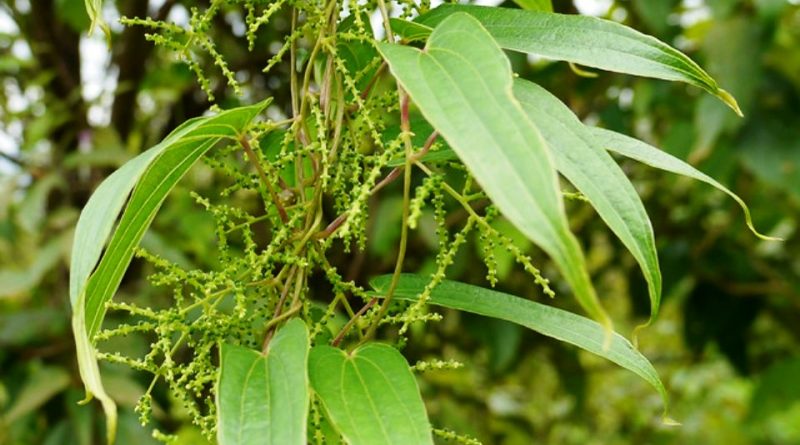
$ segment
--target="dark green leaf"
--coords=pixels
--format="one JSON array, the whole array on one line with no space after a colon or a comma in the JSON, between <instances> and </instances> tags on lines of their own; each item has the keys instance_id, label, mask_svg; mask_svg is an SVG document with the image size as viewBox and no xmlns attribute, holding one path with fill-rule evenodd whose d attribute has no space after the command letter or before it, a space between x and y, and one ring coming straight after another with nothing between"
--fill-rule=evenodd
<instances>
[{"instance_id":1,"label":"dark green leaf","mask_svg":"<svg viewBox=\"0 0 800 445\"><path fill-rule=\"evenodd\" d=\"M10 424L18 420L19 418L36 410L54 396L66 388L70 382L70 378L69 374L66 370L59 367L42 367L33 371L29 378L22 387L13 404L2 417L0 424L5 423Z\"/></svg>"},{"instance_id":2,"label":"dark green leaf","mask_svg":"<svg viewBox=\"0 0 800 445\"><path fill-rule=\"evenodd\" d=\"M750 407L749 418L755 421L764 420L776 413L786 410L800 401L800 385L797 385L797 378L800 373L800 357L793 357L774 364L761 375L753 392Z\"/></svg>"},{"instance_id":3,"label":"dark green leaf","mask_svg":"<svg viewBox=\"0 0 800 445\"><path fill-rule=\"evenodd\" d=\"M63 237L50 240L47 244L41 247L36 254L33 262L22 268L6 268L0 269L0 299L16 296L27 292L38 284L45 277L47 273L57 265L62 256L64 241Z\"/></svg>"}]
</instances>

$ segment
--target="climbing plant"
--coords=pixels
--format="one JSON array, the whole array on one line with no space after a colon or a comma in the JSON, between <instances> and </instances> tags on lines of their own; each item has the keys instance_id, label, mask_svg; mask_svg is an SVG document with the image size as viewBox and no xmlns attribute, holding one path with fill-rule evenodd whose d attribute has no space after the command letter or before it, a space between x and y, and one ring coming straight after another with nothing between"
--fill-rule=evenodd
<instances>
[{"instance_id":1,"label":"climbing plant","mask_svg":"<svg viewBox=\"0 0 800 445\"><path fill-rule=\"evenodd\" d=\"M221 444L269 443L432 444L434 436L469 444L477 440L430 422L413 372L470 365L436 359L410 365L402 353L411 327L440 320L432 305L509 321L601 356L641 377L661 395L665 423L676 423L668 417L668 394L652 364L635 347L637 332L657 320L662 281L651 223L637 192L614 156L625 157L710 184L731 196L742 208L746 222L757 237L746 204L731 191L682 160L629 136L583 124L563 102L531 80L516 77L504 49L568 62L580 75L581 66L685 83L706 91L740 114L737 102L696 63L665 43L620 24L598 18L553 13L547 2L521 2L522 9L414 2L277 0L271 3L213 0L206 8L192 8L187 24L128 16L121 23L145 31L148 39L189 65L209 102L209 113L183 122L161 141L111 174L94 192L80 215L73 244L69 289L78 362L88 399L99 399L106 414L108 442L115 440L116 406L101 378L99 361L121 364L152 375L152 383L136 405L143 425L152 421L152 388L163 383L204 436ZM615 331L592 282L581 245L571 230L564 200L587 202L635 259L647 284L651 317L633 333L633 343ZM218 260L212 268L190 269L140 247L141 240L168 194L197 162L203 162L225 179L224 189L213 196L192 195L214 220ZM289 102L275 105L270 97L253 97L217 46L210 23L233 12L244 22L240 49L254 51L267 27L286 28L284 41L264 63L265 75L280 69L287 71ZM400 187L400 227L376 230L398 230L392 274L373 276L367 285L348 278L337 258L338 252L365 249L375 238L368 226L375 213L370 204L388 187ZM507 251L544 297L571 293L587 316L491 289L499 282L497 248ZM152 284L170 289L171 303L156 307L113 299L134 256L153 264ZM448 280L448 269L470 236L481 238L488 288ZM420 274L407 260L412 232L432 222L436 249L432 273ZM528 239L551 259L566 286L555 287L519 240ZM115 338L142 334L152 339L147 352L138 356L109 348ZM214 100L221 87L253 104L226 109ZM100 18L100 1L86 0L93 27L108 29ZM107 311L124 314L122 324L103 324ZM155 430L155 437L169 442L171 434Z\"/></svg>"}]
</instances>

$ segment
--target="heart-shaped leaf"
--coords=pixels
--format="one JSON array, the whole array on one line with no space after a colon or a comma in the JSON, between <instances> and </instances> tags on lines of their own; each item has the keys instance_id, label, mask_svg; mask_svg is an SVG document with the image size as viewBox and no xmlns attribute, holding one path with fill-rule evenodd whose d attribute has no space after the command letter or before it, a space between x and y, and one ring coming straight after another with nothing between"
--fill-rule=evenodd
<instances>
[{"instance_id":1,"label":"heart-shaped leaf","mask_svg":"<svg viewBox=\"0 0 800 445\"><path fill-rule=\"evenodd\" d=\"M312 387L319 397L331 422L349 445L433 445L432 431L416 381L404 357L395 349L385 344L369 343L348 354L341 350L328 346L316 346L311 351L309 361L309 374Z\"/></svg>"},{"instance_id":2,"label":"heart-shaped leaf","mask_svg":"<svg viewBox=\"0 0 800 445\"><path fill-rule=\"evenodd\" d=\"M251 349L235 345L223 344L220 353L221 359L219 380L217 386L216 400L218 420L217 425L217 437L219 445L302 445L306 443L307 416L309 407L308 356L310 346L307 327L300 319L293 319L280 329L271 341L266 355Z\"/></svg>"}]
</instances>

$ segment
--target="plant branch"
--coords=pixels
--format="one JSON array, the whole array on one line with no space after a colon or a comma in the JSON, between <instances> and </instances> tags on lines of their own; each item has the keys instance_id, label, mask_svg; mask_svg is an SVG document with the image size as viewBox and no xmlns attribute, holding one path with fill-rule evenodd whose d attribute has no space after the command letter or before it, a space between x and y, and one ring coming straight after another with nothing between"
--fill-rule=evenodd
<instances>
[{"instance_id":1,"label":"plant branch","mask_svg":"<svg viewBox=\"0 0 800 445\"><path fill-rule=\"evenodd\" d=\"M402 270L408 243L408 221L410 210L411 170L413 154L413 145L411 139L411 131L409 117L409 97L398 84L399 93L401 104L401 134L405 147L405 156L401 232L397 257L391 282L381 306L377 317L373 321L362 342L373 337L381 320L386 314L392 301ZM388 16L384 16L388 36L392 34L389 25ZM378 4L383 5L381 13L385 13L385 6L382 0Z\"/></svg>"}]
</instances>

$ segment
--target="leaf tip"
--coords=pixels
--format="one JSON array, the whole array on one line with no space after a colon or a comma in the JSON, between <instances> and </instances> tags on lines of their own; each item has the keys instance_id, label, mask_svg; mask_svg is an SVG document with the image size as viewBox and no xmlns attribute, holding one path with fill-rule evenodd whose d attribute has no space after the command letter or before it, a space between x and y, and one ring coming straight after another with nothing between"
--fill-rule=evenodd
<instances>
[{"instance_id":1,"label":"leaf tip","mask_svg":"<svg viewBox=\"0 0 800 445\"><path fill-rule=\"evenodd\" d=\"M638 345L638 341L639 337L641 331L650 326L653 320L652 316L647 322L637 325L634 329L631 335L631 342L634 348L638 350L639 349Z\"/></svg>"},{"instance_id":2,"label":"leaf tip","mask_svg":"<svg viewBox=\"0 0 800 445\"><path fill-rule=\"evenodd\" d=\"M598 73L586 70L581 68L573 62L568 62L569 66L573 73L580 77L589 78L598 78Z\"/></svg>"},{"instance_id":3,"label":"leaf tip","mask_svg":"<svg viewBox=\"0 0 800 445\"><path fill-rule=\"evenodd\" d=\"M85 398L77 402L78 405L85 405L89 403L93 398L93 396L91 392L87 390L85 394Z\"/></svg>"},{"instance_id":4,"label":"leaf tip","mask_svg":"<svg viewBox=\"0 0 800 445\"><path fill-rule=\"evenodd\" d=\"M748 213L747 218L747 225L749 230L758 238L763 241L769 241L776 242L774 241L781 242L786 240L780 237L766 235L758 231L754 226L751 219Z\"/></svg>"},{"instance_id":5,"label":"leaf tip","mask_svg":"<svg viewBox=\"0 0 800 445\"><path fill-rule=\"evenodd\" d=\"M745 223L748 228L755 236L761 240L766 241L784 241L784 239L780 237L766 235L760 232L755 228L749 208L746 204L742 199L735 195L730 195L735 199L742 209L744 213L745 217Z\"/></svg>"},{"instance_id":6,"label":"leaf tip","mask_svg":"<svg viewBox=\"0 0 800 445\"><path fill-rule=\"evenodd\" d=\"M755 236L764 241L774 241L781 242L786 240L784 238L765 235L760 233L753 228L750 228L752 232L753 232Z\"/></svg>"},{"instance_id":7,"label":"leaf tip","mask_svg":"<svg viewBox=\"0 0 800 445\"><path fill-rule=\"evenodd\" d=\"M673 419L665 414L662 418L662 425L669 427L675 427L680 426L683 424Z\"/></svg>"},{"instance_id":8,"label":"leaf tip","mask_svg":"<svg viewBox=\"0 0 800 445\"><path fill-rule=\"evenodd\" d=\"M718 88L716 94L723 102L727 105L740 117L744 117L744 116L736 100L733 95L732 95L727 91L721 88Z\"/></svg>"}]
</instances>

